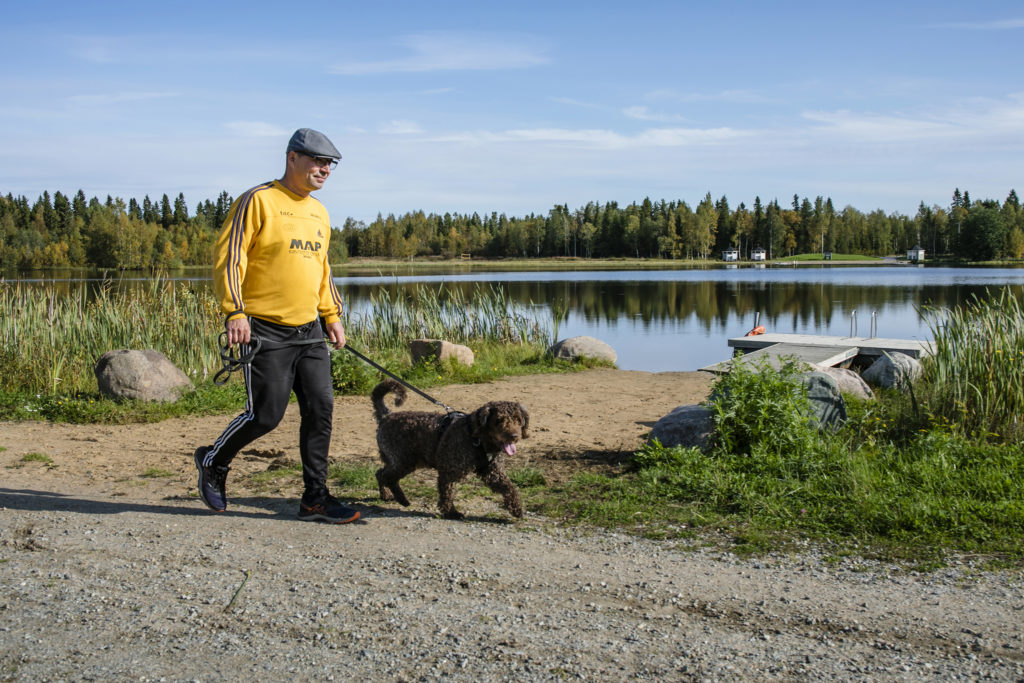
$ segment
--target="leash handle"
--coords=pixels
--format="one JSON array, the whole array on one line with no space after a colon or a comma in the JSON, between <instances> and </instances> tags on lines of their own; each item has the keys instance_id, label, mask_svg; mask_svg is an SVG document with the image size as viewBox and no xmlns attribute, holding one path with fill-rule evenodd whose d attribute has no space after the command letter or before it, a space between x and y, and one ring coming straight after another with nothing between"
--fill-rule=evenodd
<instances>
[{"instance_id":1,"label":"leash handle","mask_svg":"<svg viewBox=\"0 0 1024 683\"><path fill-rule=\"evenodd\" d=\"M218 338L222 366L213 377L213 384L220 386L226 384L232 374L251 362L253 358L262 346L262 340L257 336L251 334L248 350L243 352L239 343L237 350L232 346L228 345L226 332L221 332Z\"/></svg>"}]
</instances>

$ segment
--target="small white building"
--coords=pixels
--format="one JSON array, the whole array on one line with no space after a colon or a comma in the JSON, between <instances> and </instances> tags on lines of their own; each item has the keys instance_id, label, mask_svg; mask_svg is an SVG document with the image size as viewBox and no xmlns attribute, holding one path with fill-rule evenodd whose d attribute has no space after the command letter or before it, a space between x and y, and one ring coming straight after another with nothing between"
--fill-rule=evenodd
<instances>
[{"instance_id":1,"label":"small white building","mask_svg":"<svg viewBox=\"0 0 1024 683\"><path fill-rule=\"evenodd\" d=\"M766 254L765 250L761 248L757 248L752 251L750 257L751 261L766 261Z\"/></svg>"},{"instance_id":2,"label":"small white building","mask_svg":"<svg viewBox=\"0 0 1024 683\"><path fill-rule=\"evenodd\" d=\"M918 245L916 245L907 251L907 260L913 262L921 262L925 260L925 250Z\"/></svg>"},{"instance_id":3,"label":"small white building","mask_svg":"<svg viewBox=\"0 0 1024 683\"><path fill-rule=\"evenodd\" d=\"M727 249L722 252L722 260L728 262L733 262L738 260L739 254L738 250L734 249Z\"/></svg>"}]
</instances>

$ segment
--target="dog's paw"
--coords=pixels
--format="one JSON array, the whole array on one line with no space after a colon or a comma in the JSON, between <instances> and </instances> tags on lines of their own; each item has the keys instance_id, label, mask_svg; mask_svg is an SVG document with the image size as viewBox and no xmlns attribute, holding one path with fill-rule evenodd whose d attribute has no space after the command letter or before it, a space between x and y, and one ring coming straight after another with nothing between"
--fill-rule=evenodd
<instances>
[{"instance_id":1,"label":"dog's paw","mask_svg":"<svg viewBox=\"0 0 1024 683\"><path fill-rule=\"evenodd\" d=\"M450 511L443 514L443 519L454 520L461 520L465 518L464 514L454 509Z\"/></svg>"}]
</instances>

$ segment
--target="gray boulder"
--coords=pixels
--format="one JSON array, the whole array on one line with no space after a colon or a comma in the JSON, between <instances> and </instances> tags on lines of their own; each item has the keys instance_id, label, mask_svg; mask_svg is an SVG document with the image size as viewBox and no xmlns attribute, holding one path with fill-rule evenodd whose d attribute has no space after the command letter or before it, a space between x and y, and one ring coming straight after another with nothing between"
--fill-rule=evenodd
<instances>
[{"instance_id":1,"label":"gray boulder","mask_svg":"<svg viewBox=\"0 0 1024 683\"><path fill-rule=\"evenodd\" d=\"M841 393L845 395L848 395L867 400L873 399L874 395L870 387L858 373L852 370L827 366L815 365L814 369L830 376L837 384Z\"/></svg>"},{"instance_id":2,"label":"gray boulder","mask_svg":"<svg viewBox=\"0 0 1024 683\"><path fill-rule=\"evenodd\" d=\"M863 379L870 384L884 388L898 388L915 381L919 378L923 371L920 361L908 355L898 352L888 352L883 354L868 367L862 374Z\"/></svg>"},{"instance_id":3,"label":"gray boulder","mask_svg":"<svg viewBox=\"0 0 1024 683\"><path fill-rule=\"evenodd\" d=\"M148 401L172 402L178 399L182 393L193 390L193 386L187 375L175 366L166 356L155 350L130 350L122 349L106 352L100 357L94 368L100 393L116 399L132 399Z\"/></svg>"},{"instance_id":4,"label":"gray boulder","mask_svg":"<svg viewBox=\"0 0 1024 683\"><path fill-rule=\"evenodd\" d=\"M617 353L606 343L590 336L579 336L562 340L553 345L549 350L554 357L559 359L575 361L585 357L613 363L617 362Z\"/></svg>"},{"instance_id":5,"label":"gray boulder","mask_svg":"<svg viewBox=\"0 0 1024 683\"><path fill-rule=\"evenodd\" d=\"M424 360L433 361L446 361L450 358L454 358L459 363L466 366L472 366L475 361L474 353L469 347L437 339L418 339L410 342L410 352L414 363L420 362Z\"/></svg>"},{"instance_id":6,"label":"gray boulder","mask_svg":"<svg viewBox=\"0 0 1024 683\"><path fill-rule=\"evenodd\" d=\"M844 399L837 383L831 376L822 372L815 371L801 376L813 413L813 417L822 429L836 429L846 421L847 416Z\"/></svg>"},{"instance_id":7,"label":"gray boulder","mask_svg":"<svg viewBox=\"0 0 1024 683\"><path fill-rule=\"evenodd\" d=\"M713 412L708 408L698 405L684 405L676 408L657 422L650 433L649 440L657 439L663 446L668 447L680 446L687 448L696 447L704 451L708 450L714 433Z\"/></svg>"}]
</instances>

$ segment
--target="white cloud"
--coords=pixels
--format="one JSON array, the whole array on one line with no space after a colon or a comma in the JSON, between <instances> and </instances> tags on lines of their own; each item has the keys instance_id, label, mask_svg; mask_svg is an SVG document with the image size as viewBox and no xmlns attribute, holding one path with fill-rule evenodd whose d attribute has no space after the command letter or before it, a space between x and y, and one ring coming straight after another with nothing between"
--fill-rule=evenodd
<instances>
[{"instance_id":1,"label":"white cloud","mask_svg":"<svg viewBox=\"0 0 1024 683\"><path fill-rule=\"evenodd\" d=\"M331 68L330 72L343 75L360 75L384 73L514 69L538 66L549 62L543 50L531 40L514 41L504 36L484 34L431 33L408 36L397 41L412 54L401 58L386 60L342 63Z\"/></svg>"},{"instance_id":2,"label":"white cloud","mask_svg":"<svg viewBox=\"0 0 1024 683\"><path fill-rule=\"evenodd\" d=\"M974 22L950 22L931 25L935 28L946 28L972 30L1010 30L1024 28L1024 18L1009 19Z\"/></svg>"},{"instance_id":3,"label":"white cloud","mask_svg":"<svg viewBox=\"0 0 1024 683\"><path fill-rule=\"evenodd\" d=\"M104 105L147 100L179 97L181 93L173 92L119 92L115 93L82 95L77 95L66 98L68 103L75 105Z\"/></svg>"},{"instance_id":4,"label":"white cloud","mask_svg":"<svg viewBox=\"0 0 1024 683\"><path fill-rule=\"evenodd\" d=\"M433 142L450 142L474 145L514 142L567 144L594 149L624 149L644 147L685 147L714 145L748 136L753 133L723 127L706 129L684 128L652 128L633 135L602 129L576 129L554 128L519 129L496 132L482 131L457 133L436 138Z\"/></svg>"},{"instance_id":5,"label":"white cloud","mask_svg":"<svg viewBox=\"0 0 1024 683\"><path fill-rule=\"evenodd\" d=\"M593 109L606 109L605 106L593 103L578 100L571 98L559 96L550 98L552 102L572 106Z\"/></svg>"},{"instance_id":6,"label":"white cloud","mask_svg":"<svg viewBox=\"0 0 1024 683\"><path fill-rule=\"evenodd\" d=\"M693 92L687 93L682 93L669 89L659 89L647 93L646 98L654 101L663 100L686 103L703 102L720 102L736 104L763 104L772 103L772 99L756 92L751 90L740 89L726 90L710 93Z\"/></svg>"},{"instance_id":7,"label":"white cloud","mask_svg":"<svg viewBox=\"0 0 1024 683\"><path fill-rule=\"evenodd\" d=\"M1017 140L1024 132L1024 94L1011 94L1004 100L977 99L958 103L941 110L932 110L909 114L880 114L868 112L834 111L810 111L802 113L802 118L820 125L814 130L840 136L846 141L879 142L948 141L970 139L976 140L1000 138Z\"/></svg>"},{"instance_id":8,"label":"white cloud","mask_svg":"<svg viewBox=\"0 0 1024 683\"><path fill-rule=\"evenodd\" d=\"M277 137L288 136L293 132L270 123L254 121L233 121L225 124L225 127L237 135L244 137Z\"/></svg>"},{"instance_id":9,"label":"white cloud","mask_svg":"<svg viewBox=\"0 0 1024 683\"><path fill-rule=\"evenodd\" d=\"M646 106L631 106L622 110L622 113L629 118L645 121L668 122L676 122L684 120L682 116L675 114L669 114L650 112Z\"/></svg>"},{"instance_id":10,"label":"white cloud","mask_svg":"<svg viewBox=\"0 0 1024 683\"><path fill-rule=\"evenodd\" d=\"M403 135L418 134L423 132L422 128L415 121L401 120L393 120L378 127L378 132L382 134L391 135Z\"/></svg>"}]
</instances>

